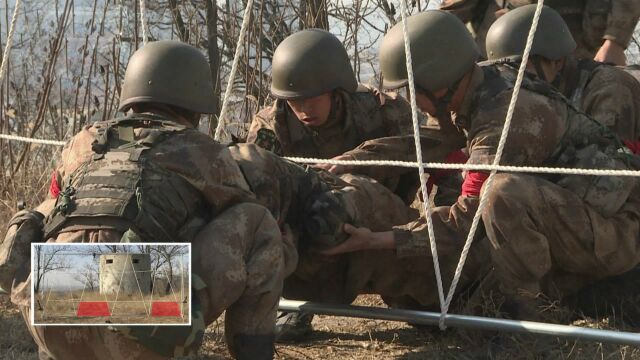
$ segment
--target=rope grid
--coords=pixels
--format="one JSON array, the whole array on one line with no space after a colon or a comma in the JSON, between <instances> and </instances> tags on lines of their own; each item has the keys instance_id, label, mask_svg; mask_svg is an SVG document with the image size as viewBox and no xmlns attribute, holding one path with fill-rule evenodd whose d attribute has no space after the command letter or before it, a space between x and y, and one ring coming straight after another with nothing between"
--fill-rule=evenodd
<instances>
[{"instance_id":1,"label":"rope grid","mask_svg":"<svg viewBox=\"0 0 640 360\"><path fill-rule=\"evenodd\" d=\"M536 9L528 35L527 41L509 105L505 121L494 159L493 164L498 166L505 146L519 93L525 73L529 55L532 46L541 12L544 4L544 0L538 0ZM485 195L491 187L497 170L493 169L481 190L479 204L474 216L470 230L464 246L445 302L440 317L440 328L445 330L445 317L448 310L463 269L470 248L473 242L480 218L487 202L487 198Z\"/></svg>"},{"instance_id":2,"label":"rope grid","mask_svg":"<svg viewBox=\"0 0 640 360\"><path fill-rule=\"evenodd\" d=\"M418 166L420 185L421 190L424 201L422 203L426 220L429 240L432 257L441 312L444 314L446 310L444 306L445 302L444 293L437 250L437 246L435 240L435 234L431 214L431 207L428 200L430 198L428 193L424 167L422 160L422 153L418 115L418 109L416 101L416 96L414 78L413 74L411 53L408 30L407 15L407 0L401 0L401 7L402 25L405 55L406 59L406 67L408 78L409 95L412 115L412 120L414 140L416 151L416 158Z\"/></svg>"},{"instance_id":3,"label":"rope grid","mask_svg":"<svg viewBox=\"0 0 640 360\"><path fill-rule=\"evenodd\" d=\"M17 15L21 4L21 0L16 0L12 17L9 30L7 36L7 42L3 54L2 62L0 66L0 84L2 84L6 73L9 61L8 60L12 45L13 38L15 30L15 26L17 21Z\"/></svg>"},{"instance_id":4,"label":"rope grid","mask_svg":"<svg viewBox=\"0 0 640 360\"><path fill-rule=\"evenodd\" d=\"M231 93L241 54L247 30L253 4L253 0L248 0L245 8L243 20L241 27L235 52L231 70L223 99L222 107L218 118L218 122L214 136L214 140L220 140L223 133L227 134L224 130L224 125L228 110Z\"/></svg>"},{"instance_id":5,"label":"rope grid","mask_svg":"<svg viewBox=\"0 0 640 360\"><path fill-rule=\"evenodd\" d=\"M148 38L146 22L146 7L145 0L140 0L139 2L140 14L141 25L142 35L143 45L146 45L148 42Z\"/></svg>"},{"instance_id":6,"label":"rope grid","mask_svg":"<svg viewBox=\"0 0 640 360\"><path fill-rule=\"evenodd\" d=\"M484 208L487 200L484 194L491 188L496 171L511 172L608 176L623 176L640 177L640 171L631 170L592 169L499 165L505 145L525 71L527 62L540 16L544 0L539 0L528 36L521 63L494 160L492 164L456 164L433 162L423 162L416 103L410 44L408 39L407 8L406 0L400 0L404 43L416 154L416 162L385 160L341 160L295 157L285 157L289 160L300 163L329 164L355 166L382 166L412 168L418 169L423 198L428 199L428 194L426 186L425 169L453 169L483 171L489 171L490 175L482 189L478 206L475 214L452 281L445 297L443 288L431 215L431 208L427 202L423 203L437 284L441 309L440 328L445 329L445 318L452 300ZM232 65L214 138L218 141L225 132L224 127L229 106L229 102L250 17L253 0L248 0L245 10ZM21 0L16 1L0 70L0 85L5 75ZM0 139L53 146L63 146L65 141L31 138L0 133ZM145 14L146 14L145 0L139 0L143 44L148 42Z\"/></svg>"}]
</instances>

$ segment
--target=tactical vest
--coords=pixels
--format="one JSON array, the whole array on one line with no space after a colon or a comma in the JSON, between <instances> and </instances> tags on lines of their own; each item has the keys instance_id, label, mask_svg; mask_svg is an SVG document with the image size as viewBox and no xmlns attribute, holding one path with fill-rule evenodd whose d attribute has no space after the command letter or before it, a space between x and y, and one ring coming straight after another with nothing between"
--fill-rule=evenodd
<instances>
[{"instance_id":1,"label":"tactical vest","mask_svg":"<svg viewBox=\"0 0 640 360\"><path fill-rule=\"evenodd\" d=\"M622 144L618 138L605 126L593 119L579 112L563 95L558 92L548 83L529 77L525 77L521 88L537 93L565 104L568 111L567 130L549 158L540 165L555 167L596 169L629 169L633 156ZM553 175L545 178L565 188L582 197L585 202L589 204L605 216L611 215L617 211L626 200L636 184L635 178L629 177L602 176L562 175ZM482 67L485 76L485 80L472 104L473 109L502 92L513 88L517 73L513 68L503 64L496 64Z\"/></svg>"},{"instance_id":2,"label":"tactical vest","mask_svg":"<svg viewBox=\"0 0 640 360\"><path fill-rule=\"evenodd\" d=\"M199 191L178 175L160 167L148 156L151 149L179 133L193 130L157 116L136 114L128 117L94 124L97 134L92 146L94 154L67 178L63 180L63 189L57 199L55 209L45 222L45 238L55 237L59 232L81 230L111 229L124 233L122 241L137 242L189 242L199 229L206 224L209 215L205 200ZM140 131L138 141L134 135L134 129Z\"/></svg>"}]
</instances>

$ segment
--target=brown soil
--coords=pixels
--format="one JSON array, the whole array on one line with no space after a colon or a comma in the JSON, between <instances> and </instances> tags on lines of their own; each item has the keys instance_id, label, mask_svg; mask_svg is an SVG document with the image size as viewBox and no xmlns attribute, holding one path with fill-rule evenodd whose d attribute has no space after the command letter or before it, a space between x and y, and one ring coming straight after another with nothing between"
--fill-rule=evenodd
<instances>
[{"instance_id":1,"label":"brown soil","mask_svg":"<svg viewBox=\"0 0 640 360\"><path fill-rule=\"evenodd\" d=\"M464 332L453 330L441 332L435 328L419 330L403 323L362 319L351 319L316 315L313 324L316 331L310 339L300 344L277 344L277 359L351 359L355 360L366 359L453 359L457 360L476 359L611 359L640 360L640 348L587 342L579 342L546 337L518 336L482 332ZM7 296L0 295L0 340L0 359L37 359L37 351L25 327L21 315L9 304ZM208 327L200 355L190 359L231 359L224 343L222 318ZM369 306L383 306L378 296L362 296L357 299L357 304ZM613 328L607 319L599 322L589 321L576 322L575 325L603 328Z\"/></svg>"}]
</instances>

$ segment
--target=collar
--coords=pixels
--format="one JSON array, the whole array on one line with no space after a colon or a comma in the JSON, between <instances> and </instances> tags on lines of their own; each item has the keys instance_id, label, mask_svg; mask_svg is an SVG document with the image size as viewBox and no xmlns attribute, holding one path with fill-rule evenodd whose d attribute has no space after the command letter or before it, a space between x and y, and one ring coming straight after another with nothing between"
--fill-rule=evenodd
<instances>
[{"instance_id":1,"label":"collar","mask_svg":"<svg viewBox=\"0 0 640 360\"><path fill-rule=\"evenodd\" d=\"M451 119L455 125L467 129L471 123L469 117L472 110L473 99L475 96L476 90L481 86L484 81L484 73L479 65L474 65L470 80L458 110L451 112Z\"/></svg>"},{"instance_id":2,"label":"collar","mask_svg":"<svg viewBox=\"0 0 640 360\"><path fill-rule=\"evenodd\" d=\"M580 80L580 71L577 59L573 56L570 55L565 58L565 63L563 68L558 75L561 79L558 84L554 84L559 91L567 98L571 98L572 94L576 89Z\"/></svg>"}]
</instances>

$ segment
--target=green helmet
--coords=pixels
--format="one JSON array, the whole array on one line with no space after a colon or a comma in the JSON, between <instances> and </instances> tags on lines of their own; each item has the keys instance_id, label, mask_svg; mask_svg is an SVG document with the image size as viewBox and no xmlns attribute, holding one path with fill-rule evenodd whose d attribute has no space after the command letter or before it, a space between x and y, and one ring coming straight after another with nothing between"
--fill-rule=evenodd
<instances>
[{"instance_id":1,"label":"green helmet","mask_svg":"<svg viewBox=\"0 0 640 360\"><path fill-rule=\"evenodd\" d=\"M476 43L464 25L455 15L439 10L430 10L410 16L407 20L408 26L408 34L411 50L413 70L416 85L421 88L432 92L453 86L465 73L471 69L480 56ZM402 21L389 30L382 41L380 48L380 65L384 80L384 87L391 89L399 88L407 84L406 58L405 54Z\"/></svg>"},{"instance_id":2,"label":"green helmet","mask_svg":"<svg viewBox=\"0 0 640 360\"><path fill-rule=\"evenodd\" d=\"M516 61L521 60L536 8L535 4L520 7L510 11L496 20L487 33L486 42L486 51L489 60L506 59ZM576 43L573 38L567 25L558 12L549 7L544 6L541 13L531 50L529 55L537 55L550 60L558 60L572 53L576 47Z\"/></svg>"},{"instance_id":3,"label":"green helmet","mask_svg":"<svg viewBox=\"0 0 640 360\"><path fill-rule=\"evenodd\" d=\"M342 43L333 35L326 31L318 29L308 29L292 34L281 42L275 50L272 61L272 77L271 92L274 97L281 99L292 99L313 97L340 88L350 92L356 91L358 84L347 53Z\"/></svg>"},{"instance_id":4,"label":"green helmet","mask_svg":"<svg viewBox=\"0 0 640 360\"><path fill-rule=\"evenodd\" d=\"M128 63L126 70L120 98L119 111L125 111L137 103L159 103L179 107L197 113L211 113L215 111L213 103L214 95L210 68L206 58L197 48L178 41L163 40L149 43L135 52Z\"/></svg>"}]
</instances>

